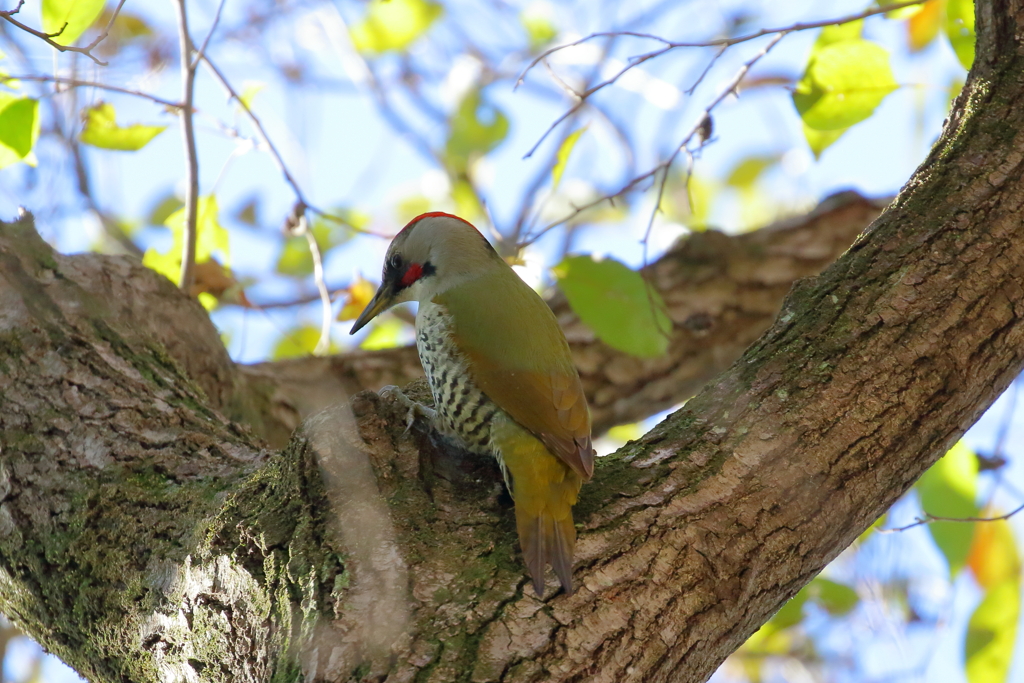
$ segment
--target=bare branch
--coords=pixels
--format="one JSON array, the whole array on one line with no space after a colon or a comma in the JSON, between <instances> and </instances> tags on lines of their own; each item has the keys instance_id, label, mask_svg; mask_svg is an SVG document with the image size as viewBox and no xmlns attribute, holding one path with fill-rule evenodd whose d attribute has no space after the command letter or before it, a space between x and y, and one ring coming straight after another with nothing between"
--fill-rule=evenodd
<instances>
[{"instance_id":1,"label":"bare branch","mask_svg":"<svg viewBox=\"0 0 1024 683\"><path fill-rule=\"evenodd\" d=\"M310 203L285 163L281 154L270 138L260 119L234 88L223 73L209 58L206 54L200 54L198 59L205 63L212 74L228 94L229 98L237 102L252 123L261 142L270 154L276 165L295 195L297 202L302 204L305 210L311 211L330 221L337 223L357 232L383 237L378 234L353 225L343 217L320 209Z\"/></svg>"},{"instance_id":2,"label":"bare branch","mask_svg":"<svg viewBox=\"0 0 1024 683\"><path fill-rule=\"evenodd\" d=\"M908 6L920 4L926 0L911 0L907 2L872 8L859 13L833 19L815 22L797 23L787 27L762 29L754 33L732 38L725 38L702 42L674 42L651 34L632 31L611 31L594 33L576 41L548 49L532 61L523 71L517 79L514 89L518 87L531 69L554 53L567 48L576 46L595 38L602 37L611 38L625 36L655 40L665 44L662 48L631 57L626 65L611 77L589 88L582 93L577 94L578 100L570 109L553 122L524 156L528 159L557 126L568 117L580 109L591 95L616 82L627 72L645 62L678 48L693 47L720 47L720 52L712 60L695 84L687 91L690 95L727 47L772 34L783 35L800 31L847 23Z\"/></svg>"},{"instance_id":3,"label":"bare branch","mask_svg":"<svg viewBox=\"0 0 1024 683\"><path fill-rule=\"evenodd\" d=\"M606 201L610 201L629 192L647 180L657 178L658 173L664 171L666 177L674 162L690 143L703 129L713 110L727 97L734 92L754 64L767 55L770 50L789 33L785 31L776 34L763 48L741 66L719 94L701 113L696 124L689 131L668 158L643 174L636 176L612 194L607 194L577 207L568 215L546 226L541 230L524 241L524 245L533 242L550 230L570 220L581 213ZM658 203L654 206L657 211L664 184L663 180ZM705 145L706 141L702 139L699 146Z\"/></svg>"},{"instance_id":4,"label":"bare branch","mask_svg":"<svg viewBox=\"0 0 1024 683\"><path fill-rule=\"evenodd\" d=\"M210 41L215 33L220 21L221 16L226 0L220 0L212 23L206 37L192 61L192 69L197 68L199 62L205 54Z\"/></svg>"},{"instance_id":5,"label":"bare branch","mask_svg":"<svg viewBox=\"0 0 1024 683\"><path fill-rule=\"evenodd\" d=\"M189 34L185 0L175 0L177 9L183 93L182 100L184 107L180 110L185 151L188 182L185 193L185 217L183 249L179 287L186 292L190 292L195 276L194 272L196 252L199 184L198 155L196 144L192 111L194 91L195 71L192 62L193 45Z\"/></svg>"},{"instance_id":6,"label":"bare branch","mask_svg":"<svg viewBox=\"0 0 1024 683\"><path fill-rule=\"evenodd\" d=\"M90 44L82 48L83 53L97 61L91 56L91 51L107 38L126 0L120 0L117 6L114 10L104 29ZM76 52L79 50L69 48L68 51Z\"/></svg>"},{"instance_id":7,"label":"bare branch","mask_svg":"<svg viewBox=\"0 0 1024 683\"><path fill-rule=\"evenodd\" d=\"M623 36L654 40L665 44L662 48L631 58L628 66L606 83L595 86L595 90L612 83L625 71L643 62L678 48L728 47L772 34L789 33L848 23L914 5L922 4L926 0L910 0L905 2L873 7L858 13L832 19L813 22L802 22L783 27L762 29L756 32L739 36L699 42L676 42L651 34L632 31L616 31L596 32L572 42L550 48L534 58L518 77L515 87L520 85L529 71L552 54L562 50L582 44L596 38Z\"/></svg>"},{"instance_id":8,"label":"bare branch","mask_svg":"<svg viewBox=\"0 0 1024 683\"><path fill-rule=\"evenodd\" d=\"M990 522L1007 520L1022 511L1024 511L1024 503L1013 510L1002 515L991 517L972 517L956 518L932 515L926 513L924 517L917 518L915 522L901 527L886 529L880 529L878 533L889 533L902 532L919 526L936 522Z\"/></svg>"},{"instance_id":9,"label":"bare branch","mask_svg":"<svg viewBox=\"0 0 1024 683\"><path fill-rule=\"evenodd\" d=\"M322 316L321 333L317 344L314 350L314 355L324 355L329 351L330 341L330 332L333 319L331 303L331 297L325 282L321 253L312 230L310 230L306 213L307 208L300 200L294 205L292 213L287 220L285 228L288 233L295 236L304 236L307 241L314 267L314 278L322 305Z\"/></svg>"},{"instance_id":10,"label":"bare branch","mask_svg":"<svg viewBox=\"0 0 1024 683\"><path fill-rule=\"evenodd\" d=\"M67 22L57 33L49 34L30 27L14 19L11 15L16 14L24 4L24 0L20 0L16 8L12 10L0 11L0 17L22 30L42 40L60 52L72 52L85 55L98 65L107 67L108 63L94 56L91 51L106 39L126 0L120 0L103 31L90 43L83 47L62 45L52 39L61 35L67 26Z\"/></svg>"},{"instance_id":11,"label":"bare branch","mask_svg":"<svg viewBox=\"0 0 1024 683\"><path fill-rule=\"evenodd\" d=\"M20 81L46 83L51 83L73 87L91 87L107 91L139 97L178 111L182 110L186 106L182 103L164 99L146 92L98 82L65 77L42 75L16 75L2 74L0 78L0 83L6 83L12 81Z\"/></svg>"}]
</instances>

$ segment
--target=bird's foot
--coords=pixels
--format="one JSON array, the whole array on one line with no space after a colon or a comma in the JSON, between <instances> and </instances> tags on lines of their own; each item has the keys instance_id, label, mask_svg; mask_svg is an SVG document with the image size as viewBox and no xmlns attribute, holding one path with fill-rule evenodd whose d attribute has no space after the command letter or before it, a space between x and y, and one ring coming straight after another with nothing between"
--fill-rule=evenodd
<instances>
[{"instance_id":1,"label":"bird's foot","mask_svg":"<svg viewBox=\"0 0 1024 683\"><path fill-rule=\"evenodd\" d=\"M384 387L379 391L379 395L384 398L389 398L394 400L406 409L406 426L405 431L407 434L418 418L424 419L432 428L436 423L436 411L412 400L398 387L393 385L389 385Z\"/></svg>"}]
</instances>

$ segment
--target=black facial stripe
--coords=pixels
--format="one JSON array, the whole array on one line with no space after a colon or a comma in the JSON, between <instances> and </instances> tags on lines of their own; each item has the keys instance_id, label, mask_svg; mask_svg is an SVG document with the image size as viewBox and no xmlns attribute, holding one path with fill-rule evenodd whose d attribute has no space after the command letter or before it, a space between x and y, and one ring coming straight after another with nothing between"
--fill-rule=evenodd
<instances>
[{"instance_id":1,"label":"black facial stripe","mask_svg":"<svg viewBox=\"0 0 1024 683\"><path fill-rule=\"evenodd\" d=\"M401 291L409 285L403 285L402 281L406 273L412 264L403 262L400 256L394 255L385 262L381 281L393 283L393 291L396 293ZM422 265L422 272L419 279L436 274L436 267L428 261Z\"/></svg>"}]
</instances>

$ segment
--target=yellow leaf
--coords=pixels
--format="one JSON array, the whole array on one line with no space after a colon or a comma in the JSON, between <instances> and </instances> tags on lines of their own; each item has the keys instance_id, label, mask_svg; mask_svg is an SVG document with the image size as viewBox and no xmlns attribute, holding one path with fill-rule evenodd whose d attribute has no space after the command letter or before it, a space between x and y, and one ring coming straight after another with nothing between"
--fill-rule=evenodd
<instances>
[{"instance_id":1,"label":"yellow leaf","mask_svg":"<svg viewBox=\"0 0 1024 683\"><path fill-rule=\"evenodd\" d=\"M363 311L370 301L375 293L376 289L374 285L361 277L357 277L355 281L346 289L346 301L338 316L338 320L342 321L353 320Z\"/></svg>"},{"instance_id":2,"label":"yellow leaf","mask_svg":"<svg viewBox=\"0 0 1024 683\"><path fill-rule=\"evenodd\" d=\"M403 322L397 318L389 316L377 323L359 346L366 350L377 350L396 347L403 343L406 330L410 328Z\"/></svg>"},{"instance_id":3,"label":"yellow leaf","mask_svg":"<svg viewBox=\"0 0 1024 683\"><path fill-rule=\"evenodd\" d=\"M212 260L215 253L219 254L225 267L230 265L229 258L230 254L228 232L219 224L217 199L213 194L199 198L197 209L197 240L195 262L201 264ZM172 246L168 252L161 254L152 249L148 249L143 259L143 264L163 274L176 283L180 276L181 260L184 242L185 209L181 208L167 217L164 224L171 229L174 238Z\"/></svg>"},{"instance_id":4,"label":"yellow leaf","mask_svg":"<svg viewBox=\"0 0 1024 683\"><path fill-rule=\"evenodd\" d=\"M44 32L51 34L60 33L51 40L61 45L72 45L101 13L105 4L104 0L42 0L42 22Z\"/></svg>"},{"instance_id":5,"label":"yellow leaf","mask_svg":"<svg viewBox=\"0 0 1024 683\"><path fill-rule=\"evenodd\" d=\"M916 52L922 50L935 39L943 25L945 17L945 0L929 0L921 6L919 11L910 16L907 22L908 39L911 51Z\"/></svg>"},{"instance_id":6,"label":"yellow leaf","mask_svg":"<svg viewBox=\"0 0 1024 683\"><path fill-rule=\"evenodd\" d=\"M552 170L552 190L557 189L572 151L580 136L585 132L587 127L585 126L567 136L557 151L557 161Z\"/></svg>"},{"instance_id":7,"label":"yellow leaf","mask_svg":"<svg viewBox=\"0 0 1024 683\"><path fill-rule=\"evenodd\" d=\"M1013 656L1021 600L1019 576L1014 576L988 589L982 601L970 618L965 641L965 673L968 683L1004 683L1009 680L1008 676Z\"/></svg>"},{"instance_id":8,"label":"yellow leaf","mask_svg":"<svg viewBox=\"0 0 1024 683\"><path fill-rule=\"evenodd\" d=\"M251 109L253 101L257 94L263 90L266 86L266 83L258 81L247 81L243 83L243 90L239 97L239 99L245 108Z\"/></svg>"},{"instance_id":9,"label":"yellow leaf","mask_svg":"<svg viewBox=\"0 0 1024 683\"><path fill-rule=\"evenodd\" d=\"M146 145L157 135L165 130L167 126L153 126L138 124L123 126L117 125L115 107L111 104L102 102L97 105L83 110L85 125L80 137L81 142L99 148L123 151L137 151Z\"/></svg>"},{"instance_id":10,"label":"yellow leaf","mask_svg":"<svg viewBox=\"0 0 1024 683\"><path fill-rule=\"evenodd\" d=\"M804 122L802 123L805 138L816 160L820 158L823 151L839 139L849 128L843 128L836 130L817 130L809 126Z\"/></svg>"},{"instance_id":11,"label":"yellow leaf","mask_svg":"<svg viewBox=\"0 0 1024 683\"><path fill-rule=\"evenodd\" d=\"M442 14L442 7L428 0L372 0L368 5L365 15L351 30L351 37L356 49L362 52L378 53L403 50L428 30L432 24Z\"/></svg>"},{"instance_id":12,"label":"yellow leaf","mask_svg":"<svg viewBox=\"0 0 1024 683\"><path fill-rule=\"evenodd\" d=\"M978 583L985 588L990 588L1020 574L1021 563L1012 529L1007 520L975 523L975 530L967 560L967 564L971 569Z\"/></svg>"}]
</instances>

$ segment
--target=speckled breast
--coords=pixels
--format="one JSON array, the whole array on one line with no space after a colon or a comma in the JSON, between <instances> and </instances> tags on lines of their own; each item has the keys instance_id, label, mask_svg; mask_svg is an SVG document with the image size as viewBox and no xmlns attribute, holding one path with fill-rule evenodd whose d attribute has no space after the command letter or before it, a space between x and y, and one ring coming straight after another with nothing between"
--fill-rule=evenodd
<instances>
[{"instance_id":1,"label":"speckled breast","mask_svg":"<svg viewBox=\"0 0 1024 683\"><path fill-rule=\"evenodd\" d=\"M435 404L435 409L444 427L464 442L469 450L482 453L491 453L490 440L490 423L500 409L472 382L465 361L453 342L451 336L451 319L444 307L437 304L428 303L420 305L416 321L416 340L419 357L429 383Z\"/></svg>"}]
</instances>

